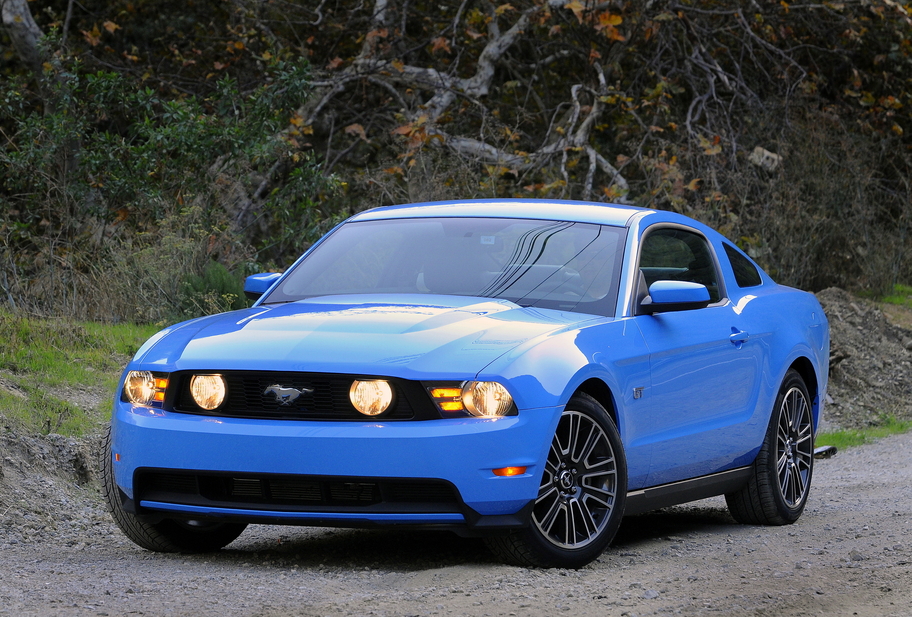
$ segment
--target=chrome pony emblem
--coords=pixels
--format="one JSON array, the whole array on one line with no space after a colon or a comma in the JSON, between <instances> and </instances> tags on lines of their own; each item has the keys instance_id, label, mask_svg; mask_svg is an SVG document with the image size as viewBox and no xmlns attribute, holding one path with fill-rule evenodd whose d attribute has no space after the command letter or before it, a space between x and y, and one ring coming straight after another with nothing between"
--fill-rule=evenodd
<instances>
[{"instance_id":1,"label":"chrome pony emblem","mask_svg":"<svg viewBox=\"0 0 912 617\"><path fill-rule=\"evenodd\" d=\"M283 406L288 406L303 394L310 394L314 390L305 388L300 390L293 388L287 388L277 384L273 384L266 388L262 395L267 395L271 393L275 395L277 401Z\"/></svg>"}]
</instances>

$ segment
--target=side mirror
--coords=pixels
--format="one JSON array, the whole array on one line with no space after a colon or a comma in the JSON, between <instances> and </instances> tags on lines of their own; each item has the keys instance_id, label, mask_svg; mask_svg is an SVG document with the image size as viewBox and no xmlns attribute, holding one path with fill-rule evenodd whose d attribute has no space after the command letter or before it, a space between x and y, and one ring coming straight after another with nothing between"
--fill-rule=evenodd
<instances>
[{"instance_id":1,"label":"side mirror","mask_svg":"<svg viewBox=\"0 0 912 617\"><path fill-rule=\"evenodd\" d=\"M637 315L675 311L692 310L706 307L710 302L709 292L705 285L686 281L659 280L649 286L649 294L638 305Z\"/></svg>"},{"instance_id":2,"label":"side mirror","mask_svg":"<svg viewBox=\"0 0 912 617\"><path fill-rule=\"evenodd\" d=\"M244 294L250 300L257 300L270 288L281 275L281 273L261 273L249 276L246 278L244 286Z\"/></svg>"}]
</instances>

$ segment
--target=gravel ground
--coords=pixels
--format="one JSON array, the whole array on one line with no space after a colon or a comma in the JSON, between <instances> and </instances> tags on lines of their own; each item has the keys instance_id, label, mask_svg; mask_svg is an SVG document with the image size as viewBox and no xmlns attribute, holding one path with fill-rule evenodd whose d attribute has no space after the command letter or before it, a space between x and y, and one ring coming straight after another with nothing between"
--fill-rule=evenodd
<instances>
[{"instance_id":1,"label":"gravel ground","mask_svg":"<svg viewBox=\"0 0 912 617\"><path fill-rule=\"evenodd\" d=\"M909 464L912 433L841 452L833 459L818 461L808 509L796 525L772 528L734 524L720 498L627 518L615 543L598 561L580 570L532 570L500 565L479 542L440 532L334 530L253 526L224 551L202 556L156 554L136 548L113 527L91 482L33 474L21 466L4 464L3 482L16 486L0 516L0 616L191 615L195 617L241 615L272 617L291 615L550 615L561 614L642 617L652 615L822 615L880 617L912 615L912 476ZM64 442L50 447L64 453L79 444ZM29 506L32 501L43 505L40 511Z\"/></svg>"}]
</instances>

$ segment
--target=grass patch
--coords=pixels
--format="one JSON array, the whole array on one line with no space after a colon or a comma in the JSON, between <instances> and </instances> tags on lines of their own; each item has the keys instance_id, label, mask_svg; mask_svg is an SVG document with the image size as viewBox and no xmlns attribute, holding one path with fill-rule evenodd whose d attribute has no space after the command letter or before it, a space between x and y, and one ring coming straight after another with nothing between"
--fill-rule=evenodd
<instances>
[{"instance_id":1,"label":"grass patch","mask_svg":"<svg viewBox=\"0 0 912 617\"><path fill-rule=\"evenodd\" d=\"M892 293L881 298L880 301L884 303L912 308L912 286L897 284L895 284Z\"/></svg>"},{"instance_id":2,"label":"grass patch","mask_svg":"<svg viewBox=\"0 0 912 617\"><path fill-rule=\"evenodd\" d=\"M79 436L90 432L110 413L110 400L122 369L143 342L157 330L157 326L139 326L131 324L110 325L55 319L37 319L0 311L0 397L0 416L29 431Z\"/></svg>"},{"instance_id":3,"label":"grass patch","mask_svg":"<svg viewBox=\"0 0 912 617\"><path fill-rule=\"evenodd\" d=\"M852 429L829 432L819 434L815 442L815 446L834 446L839 450L869 443L888 436L908 432L912 427L912 420L900 420L890 414L889 416L882 416L879 425L864 429Z\"/></svg>"},{"instance_id":4,"label":"grass patch","mask_svg":"<svg viewBox=\"0 0 912 617\"><path fill-rule=\"evenodd\" d=\"M0 411L5 419L21 427L26 427L34 431L40 431L45 434L54 433L75 436L84 435L101 420L102 408L87 410L58 397L35 390L25 397L8 394L0 389Z\"/></svg>"}]
</instances>

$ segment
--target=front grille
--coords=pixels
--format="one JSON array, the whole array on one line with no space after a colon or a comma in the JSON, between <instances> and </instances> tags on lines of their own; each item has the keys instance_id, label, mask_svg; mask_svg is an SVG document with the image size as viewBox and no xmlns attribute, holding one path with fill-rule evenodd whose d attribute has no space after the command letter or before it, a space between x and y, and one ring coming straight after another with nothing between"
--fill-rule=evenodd
<instances>
[{"instance_id":1,"label":"front grille","mask_svg":"<svg viewBox=\"0 0 912 617\"><path fill-rule=\"evenodd\" d=\"M225 417L300 420L316 419L329 420L403 420L440 418L436 408L421 384L399 379L387 379L393 387L394 401L390 409L380 416L369 418L359 413L350 403L349 392L353 380L366 377L334 374L260 371L225 371L220 373L225 377L227 384L227 399L217 410L207 411L197 406L190 393L190 379L193 373L185 372L173 373L171 378L176 391L171 407L172 411ZM282 404L275 394L267 391L272 385L299 390L303 393L288 404Z\"/></svg>"},{"instance_id":2,"label":"front grille","mask_svg":"<svg viewBox=\"0 0 912 617\"><path fill-rule=\"evenodd\" d=\"M350 510L369 509L373 512L391 511L452 512L459 510L460 499L457 490L450 483L440 480L425 480L327 477L265 474L230 474L203 472L178 472L151 470L138 470L135 479L137 501L153 501L185 505L288 511Z\"/></svg>"}]
</instances>

